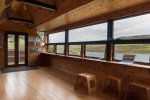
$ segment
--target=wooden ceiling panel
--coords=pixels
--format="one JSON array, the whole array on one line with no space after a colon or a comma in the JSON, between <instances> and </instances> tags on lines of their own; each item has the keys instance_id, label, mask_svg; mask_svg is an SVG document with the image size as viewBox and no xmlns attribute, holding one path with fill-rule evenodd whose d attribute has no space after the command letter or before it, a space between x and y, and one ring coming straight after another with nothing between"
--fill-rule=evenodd
<instances>
[{"instance_id":1,"label":"wooden ceiling panel","mask_svg":"<svg viewBox=\"0 0 150 100\"><path fill-rule=\"evenodd\" d=\"M70 24L65 24L59 27L59 26L52 29L48 30L48 32L52 32L50 33L61 31L66 29L70 29L82 27L86 26L100 23L106 21L110 19L114 19L115 20L119 18L119 19L122 18L131 16L135 15L144 14L150 12L150 5L149 3L145 3L143 4L131 7L126 9L120 10L113 12L98 16L87 19L80 21Z\"/></svg>"},{"instance_id":2,"label":"wooden ceiling panel","mask_svg":"<svg viewBox=\"0 0 150 100\"><path fill-rule=\"evenodd\" d=\"M4 33L6 31L10 31L21 32L25 32L31 34L35 34L36 32L36 30L30 29L24 24L16 23L9 21L5 22L4 23L0 25L0 33Z\"/></svg>"},{"instance_id":3,"label":"wooden ceiling panel","mask_svg":"<svg viewBox=\"0 0 150 100\"><path fill-rule=\"evenodd\" d=\"M133 6L139 5L145 3L150 3L150 1L148 0L136 0L136 3L135 0L121 0L123 1L117 0L95 0L87 4L70 11L55 18L51 20L36 27L37 30L45 31L49 31L59 27L65 26L73 23L79 22L83 20L91 18L102 15L113 12L120 10L129 8Z\"/></svg>"},{"instance_id":4,"label":"wooden ceiling panel","mask_svg":"<svg viewBox=\"0 0 150 100\"><path fill-rule=\"evenodd\" d=\"M5 7L5 0L1 0L0 3L0 14L1 14Z\"/></svg>"},{"instance_id":5,"label":"wooden ceiling panel","mask_svg":"<svg viewBox=\"0 0 150 100\"><path fill-rule=\"evenodd\" d=\"M78 7L88 3L94 0L56 0L54 1L53 2L55 6L56 4L57 10L58 11L50 11L42 9L40 9L36 7L30 6L28 5L27 7L30 12L31 15L35 23L34 24L32 27L34 27L38 25L46 22L63 14L68 12L69 11L74 9Z\"/></svg>"},{"instance_id":6,"label":"wooden ceiling panel","mask_svg":"<svg viewBox=\"0 0 150 100\"><path fill-rule=\"evenodd\" d=\"M66 28L77 27L84 25L82 24L87 24L95 22L103 21L107 19L114 18L120 14L120 16L125 16L134 12L138 12L141 10L136 10L136 8L139 9L141 5L143 6L144 4L148 5L149 4L150 6L150 0L41 0L39 1L47 3L49 4L56 5L56 6L58 10L56 11L50 11L40 8L24 4L21 3L14 0L13 7L16 11L17 12L13 14L13 17L16 17L24 19L32 19L34 22L34 24L30 25L26 25L26 27L41 31L50 31L62 29ZM0 7L3 8L4 0L2 0L3 2L3 3L0 3ZM150 8L146 7L148 8L144 8L144 10L149 10ZM130 12L130 8L134 8L132 10L132 12ZM121 13L123 10L124 14ZM118 15L115 13L119 13ZM17 7L17 11L16 9Z\"/></svg>"}]
</instances>

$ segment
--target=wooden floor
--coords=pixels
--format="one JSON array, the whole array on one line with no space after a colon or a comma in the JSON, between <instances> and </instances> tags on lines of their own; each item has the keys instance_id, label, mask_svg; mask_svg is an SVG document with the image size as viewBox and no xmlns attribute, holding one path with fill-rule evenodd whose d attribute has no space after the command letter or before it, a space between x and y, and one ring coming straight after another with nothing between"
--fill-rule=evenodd
<instances>
[{"instance_id":1,"label":"wooden floor","mask_svg":"<svg viewBox=\"0 0 150 100\"><path fill-rule=\"evenodd\" d=\"M61 71L55 70L57 69L47 68L41 68L37 70L28 71L16 72L1 74L0 75L0 100L116 100L115 97L107 96L109 95L101 93L101 90L99 90L95 93L90 95L87 94L85 89L80 89L76 91L73 88L74 83L75 81L75 77Z\"/></svg>"}]
</instances>

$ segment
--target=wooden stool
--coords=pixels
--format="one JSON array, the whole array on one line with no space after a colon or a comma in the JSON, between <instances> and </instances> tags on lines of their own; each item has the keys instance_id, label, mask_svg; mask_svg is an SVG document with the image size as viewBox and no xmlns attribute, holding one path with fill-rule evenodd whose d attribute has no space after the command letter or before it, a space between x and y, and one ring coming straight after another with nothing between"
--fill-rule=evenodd
<instances>
[{"instance_id":1,"label":"wooden stool","mask_svg":"<svg viewBox=\"0 0 150 100\"><path fill-rule=\"evenodd\" d=\"M80 78L85 78L87 80L88 94L92 94L91 93L96 91L97 87L97 84L95 75L90 74L86 73L80 73L82 74L78 74L77 79L75 84L74 89L76 89L78 82ZM90 82L93 81L94 82L94 86L92 88Z\"/></svg>"},{"instance_id":2,"label":"wooden stool","mask_svg":"<svg viewBox=\"0 0 150 100\"><path fill-rule=\"evenodd\" d=\"M119 99L121 99L121 89L122 83L122 79L114 76L107 76L105 79L103 86L103 92L107 81L110 80L110 87L112 85L112 81L113 81L117 82L119 93Z\"/></svg>"},{"instance_id":3,"label":"wooden stool","mask_svg":"<svg viewBox=\"0 0 150 100\"><path fill-rule=\"evenodd\" d=\"M146 90L147 94L147 96L148 100L150 100L150 86L148 86L142 83L134 82L130 82L132 83L128 83L126 91L124 98L124 100L126 100L126 98L129 94L128 93L130 89L131 92L131 96L134 92L134 88L136 87L141 88Z\"/></svg>"}]
</instances>

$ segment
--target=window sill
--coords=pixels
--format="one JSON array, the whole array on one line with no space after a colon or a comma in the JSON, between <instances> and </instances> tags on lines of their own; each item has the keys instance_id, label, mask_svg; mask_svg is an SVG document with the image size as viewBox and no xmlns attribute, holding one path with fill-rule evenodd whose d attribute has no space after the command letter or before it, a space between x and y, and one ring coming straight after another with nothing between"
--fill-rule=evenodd
<instances>
[{"instance_id":1,"label":"window sill","mask_svg":"<svg viewBox=\"0 0 150 100\"><path fill-rule=\"evenodd\" d=\"M134 67L143 68L150 69L150 66L149 65L135 64L122 64L118 62L114 61L107 61L98 59L88 58L83 58L76 56L72 56L66 55L68 56L64 55L57 54L51 53L43 53L41 54L46 54L55 56L66 57L70 58L81 59L90 61L94 61L99 62L111 64L122 65L126 67Z\"/></svg>"},{"instance_id":2,"label":"window sill","mask_svg":"<svg viewBox=\"0 0 150 100\"><path fill-rule=\"evenodd\" d=\"M114 61L105 61L108 63L120 65L124 65L126 67L127 66L128 67L132 67L145 68L150 69L150 66L148 65L136 64L122 64L118 62Z\"/></svg>"}]
</instances>

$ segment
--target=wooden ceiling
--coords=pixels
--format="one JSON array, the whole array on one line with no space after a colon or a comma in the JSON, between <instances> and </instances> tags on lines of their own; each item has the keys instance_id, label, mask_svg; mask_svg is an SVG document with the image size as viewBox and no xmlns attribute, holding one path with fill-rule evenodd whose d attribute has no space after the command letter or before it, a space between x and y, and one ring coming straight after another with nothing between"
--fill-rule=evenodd
<instances>
[{"instance_id":1,"label":"wooden ceiling","mask_svg":"<svg viewBox=\"0 0 150 100\"><path fill-rule=\"evenodd\" d=\"M94 23L95 23L118 17L135 14L137 13L148 12L150 11L150 0L39 0L41 1L49 4L56 5L56 6L58 10L56 11L50 11L40 8L28 5L22 4L22 5L17 12L17 9L16 11L12 16L14 17L26 19L32 19L34 22L34 24L26 24L26 26L30 29L49 32L56 31L68 28L78 27L89 24ZM4 3L0 3L0 7L4 6ZM2 10L1 8L0 13ZM123 11L123 15L122 13Z\"/></svg>"},{"instance_id":2,"label":"wooden ceiling","mask_svg":"<svg viewBox=\"0 0 150 100\"><path fill-rule=\"evenodd\" d=\"M147 4L148 2L150 5L150 2L147 0L136 0L136 3L135 0L121 0L123 1L117 0L95 0L87 4L70 11L60 16L50 20L49 21L42 24L36 27L36 29L41 30L51 31L52 30L56 28L68 25L85 20L85 19L94 18L94 17L103 15L109 13L114 12L115 15L115 11L121 10L123 9L127 9L134 6L145 3ZM111 16L110 14L109 16Z\"/></svg>"},{"instance_id":3,"label":"wooden ceiling","mask_svg":"<svg viewBox=\"0 0 150 100\"><path fill-rule=\"evenodd\" d=\"M0 3L0 15L4 9L5 5L5 4L4 0L1 0Z\"/></svg>"}]
</instances>

